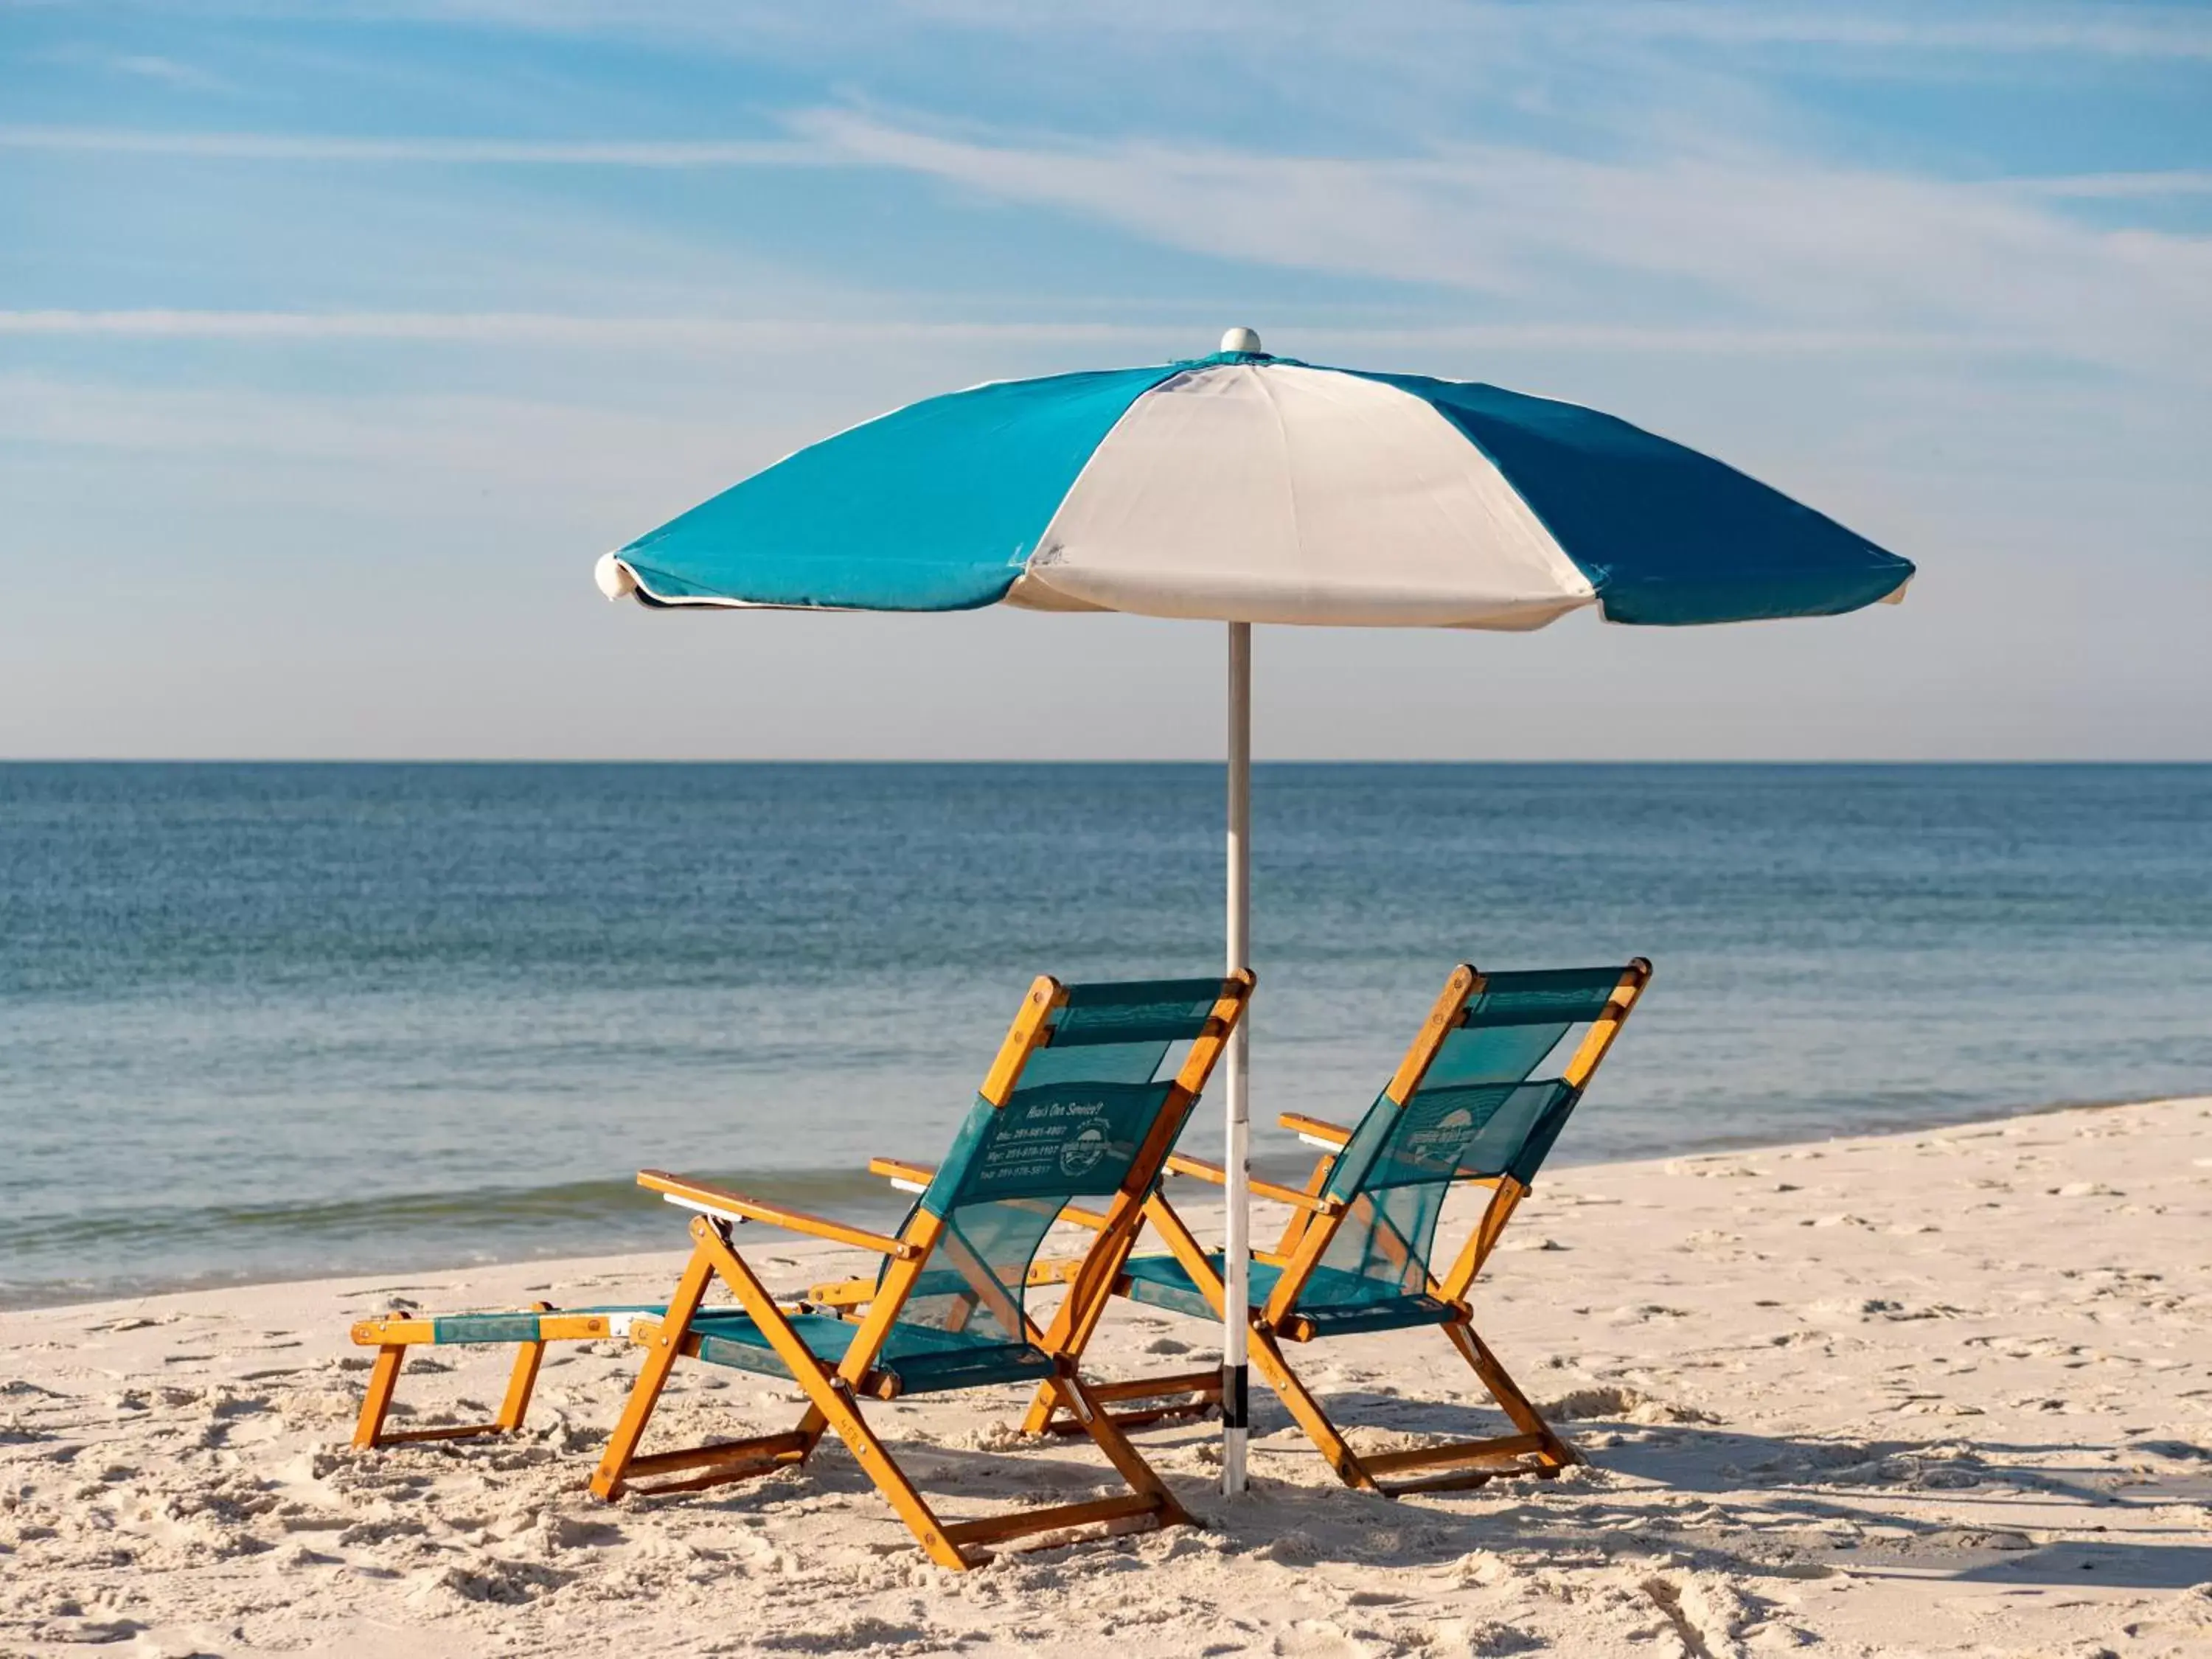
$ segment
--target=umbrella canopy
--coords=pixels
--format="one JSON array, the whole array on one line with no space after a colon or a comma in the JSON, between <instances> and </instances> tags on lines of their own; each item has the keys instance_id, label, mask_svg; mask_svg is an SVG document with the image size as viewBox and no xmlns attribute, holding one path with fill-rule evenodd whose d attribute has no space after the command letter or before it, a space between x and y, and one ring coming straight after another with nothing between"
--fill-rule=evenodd
<instances>
[{"instance_id":1,"label":"umbrella canopy","mask_svg":"<svg viewBox=\"0 0 2212 1659\"><path fill-rule=\"evenodd\" d=\"M1914 567L1816 512L1698 453L1586 408L1474 383L1318 368L1251 351L1227 351L1194 362L988 385L915 404L799 452L607 556L601 586L659 605L951 611L994 605L1275 623L1529 629L1592 604L1613 623L1683 624L1838 613L1899 595Z\"/></svg>"},{"instance_id":2,"label":"umbrella canopy","mask_svg":"<svg viewBox=\"0 0 2212 1659\"><path fill-rule=\"evenodd\" d=\"M934 611L1006 604L1039 611L1125 612L1229 623L1227 967L1248 965L1251 623L1528 629L1591 605L1616 623L1680 625L1842 613L1901 598L1915 567L1816 512L1698 453L1594 410L1476 383L1323 368L1267 355L1250 330L1234 329L1216 355L1195 361L987 385L912 404L799 451L599 561L596 576L606 596L665 606ZM1244 1488L1249 1175L1247 1033L1239 1026L1224 1064L1226 1171L1223 1489Z\"/></svg>"}]
</instances>

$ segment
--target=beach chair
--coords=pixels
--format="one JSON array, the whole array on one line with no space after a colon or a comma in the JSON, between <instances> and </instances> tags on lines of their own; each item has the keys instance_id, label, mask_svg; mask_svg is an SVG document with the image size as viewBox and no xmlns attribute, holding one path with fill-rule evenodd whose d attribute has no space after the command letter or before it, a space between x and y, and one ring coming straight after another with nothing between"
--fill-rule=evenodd
<instances>
[{"instance_id":1,"label":"beach chair","mask_svg":"<svg viewBox=\"0 0 2212 1659\"><path fill-rule=\"evenodd\" d=\"M590 1486L608 1501L626 1492L685 1490L754 1477L804 1462L833 1428L934 1561L953 1570L980 1564L995 1541L1094 1523L1123 1527L1183 1523L1189 1518L1077 1373L1074 1353L1052 1345L1028 1315L1024 1302L1038 1246L1072 1200L1096 1228L1090 1250L1064 1274L1071 1294L1103 1295L1122 1270L1171 1147L1247 1004L1252 978L1243 973L1224 979L1071 985L1041 977L1031 988L947 1157L933 1171L896 1235L885 1236L764 1204L707 1183L645 1170L640 1183L697 1213L690 1226L695 1249L663 1316L634 1321L630 1338L647 1351L629 1402ZM940 1520L866 1420L860 1401L1034 1381L1088 1434L1131 1490L1129 1494L954 1522ZM678 1358L685 1357L795 1381L809 1402L795 1427L781 1432L644 1455L638 1449ZM734 1227L750 1219L871 1250L884 1258L879 1273L795 1310L775 1302L732 1243ZM716 1279L735 1295L737 1308L702 1305ZM1170 1049L1188 1044L1178 1071L1164 1076ZM677 1476L642 1487L639 1476Z\"/></svg>"},{"instance_id":2,"label":"beach chair","mask_svg":"<svg viewBox=\"0 0 2212 1659\"><path fill-rule=\"evenodd\" d=\"M1322 1152L1303 1190L1255 1180L1254 1193L1289 1205L1291 1218L1274 1250L1255 1252L1249 1270L1251 1361L1346 1485L1391 1493L1477 1485L1503 1473L1550 1476L1580 1457L1541 1418L1474 1328L1468 1293L1649 979L1652 967L1640 957L1626 967L1484 975L1464 963L1455 970L1390 1083L1352 1129L1291 1114L1279 1121ZM1502 1408L1516 1431L1500 1437L1357 1454L1288 1362L1283 1345L1416 1327L1437 1327ZM1225 1302L1222 1254L1200 1246L1164 1194L1154 1194L1146 1214L1170 1254L1134 1256L1102 1295L1087 1276L1076 1279L1047 1337L1055 1349L1079 1358L1112 1297L1218 1322ZM1218 1407L1220 1375L1200 1372L1091 1386L1093 1394L1133 1404L1115 1416L1120 1427ZM1440 1209L1454 1186L1488 1188L1489 1200L1462 1248L1440 1273L1431 1264ZM1040 1390L1023 1425L1029 1433L1066 1431L1061 1400ZM1587 1030L1557 1075L1535 1075L1577 1025ZM1221 1183L1218 1167L1176 1154L1170 1171Z\"/></svg>"}]
</instances>

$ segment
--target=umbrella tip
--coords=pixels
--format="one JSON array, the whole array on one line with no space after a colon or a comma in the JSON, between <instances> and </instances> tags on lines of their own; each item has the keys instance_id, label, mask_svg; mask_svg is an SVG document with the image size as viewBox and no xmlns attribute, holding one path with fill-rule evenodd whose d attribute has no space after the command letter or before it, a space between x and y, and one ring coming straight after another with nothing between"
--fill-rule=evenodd
<instances>
[{"instance_id":1,"label":"umbrella tip","mask_svg":"<svg viewBox=\"0 0 2212 1659\"><path fill-rule=\"evenodd\" d=\"M1261 337L1257 331L1248 327L1239 326L1229 329L1221 337L1218 349L1224 353L1264 355Z\"/></svg>"},{"instance_id":2,"label":"umbrella tip","mask_svg":"<svg viewBox=\"0 0 2212 1659\"><path fill-rule=\"evenodd\" d=\"M611 601L619 600L632 594L637 587L635 578L624 564L612 552L600 556L594 567L595 580L601 592Z\"/></svg>"}]
</instances>

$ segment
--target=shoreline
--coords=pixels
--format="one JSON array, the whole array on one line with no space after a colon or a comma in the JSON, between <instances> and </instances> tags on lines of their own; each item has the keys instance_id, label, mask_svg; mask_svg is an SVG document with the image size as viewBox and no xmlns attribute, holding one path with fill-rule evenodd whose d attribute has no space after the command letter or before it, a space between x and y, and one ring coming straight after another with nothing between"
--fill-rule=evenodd
<instances>
[{"instance_id":1,"label":"shoreline","mask_svg":"<svg viewBox=\"0 0 2212 1659\"><path fill-rule=\"evenodd\" d=\"M240 1292L392 1274L449 1276L654 1255L654 1249L590 1253L564 1249L538 1253L421 1263L375 1263L339 1273L323 1272L292 1276L184 1279L64 1301L14 1300L0 1289L0 1316L97 1310L174 1297ZM1680 1150L1631 1158L1579 1164L1565 1154L1547 1163L1545 1182L1555 1182L1565 1174L1631 1168L1683 1159L1756 1155L1803 1146L1820 1146L1946 1133L2070 1112L2095 1112L2212 1099L2212 1085L2204 1094L2056 1102L1997 1110L1991 1115L1902 1123L1818 1139L1722 1140L1690 1142ZM775 1183L787 1176L812 1183L843 1170L810 1167L796 1170L762 1170L752 1179L763 1196L776 1196ZM1303 1178L1304 1166L1295 1155L1268 1163L1269 1179ZM903 1213L903 1204L861 1205L852 1218L864 1222ZM884 1184L855 1171L852 1177L854 1192L879 1193ZM1195 1123L1186 1139L1203 1142L1210 1121ZM1178 1206L1197 1213L1212 1212L1203 1201ZM486 1190L525 1194L539 1189L522 1188Z\"/></svg>"},{"instance_id":2,"label":"shoreline","mask_svg":"<svg viewBox=\"0 0 2212 1659\"><path fill-rule=\"evenodd\" d=\"M640 1651L1028 1655L1043 1640L1072 1655L1549 1653L1603 1659L1755 1659L1810 1644L1837 1656L2200 1656L2212 1643L2212 1096L2036 1112L1941 1128L1560 1169L1532 1191L1474 1297L1480 1329L1529 1395L1593 1462L1559 1478L1386 1499L1340 1487L1271 1395L1255 1390L1252 1498L1231 1506L1214 1498L1215 1430L1203 1422L1139 1430L1142 1451L1206 1525L1009 1554L967 1576L933 1569L839 1447L758 1483L605 1507L580 1489L635 1371L632 1349L605 1342L553 1350L525 1434L358 1454L345 1444L368 1362L345 1326L402 1296L432 1311L523 1302L658 1300L672 1282L683 1239L664 1252L211 1289L0 1314L0 1651L44 1656L109 1641L146 1654L512 1655L627 1646ZM951 1513L1079 1495L1103 1469L1078 1445L1013 1437L1024 1390L997 1389L890 1403L871 1419ZM1293 1359L1361 1446L1391 1449L1497 1424L1480 1388L1419 1331L1312 1344ZM686 1365L661 1409L668 1437L761 1431L797 1411L773 1381ZM1106 1378L1208 1362L1214 1327L1122 1304L1108 1316L1085 1370ZM505 1355L451 1347L410 1362L398 1399L415 1426L480 1418L503 1383ZM749 1229L740 1243L774 1289L842 1270L851 1253ZM1470 1218L1453 1206L1443 1223L1447 1248Z\"/></svg>"}]
</instances>

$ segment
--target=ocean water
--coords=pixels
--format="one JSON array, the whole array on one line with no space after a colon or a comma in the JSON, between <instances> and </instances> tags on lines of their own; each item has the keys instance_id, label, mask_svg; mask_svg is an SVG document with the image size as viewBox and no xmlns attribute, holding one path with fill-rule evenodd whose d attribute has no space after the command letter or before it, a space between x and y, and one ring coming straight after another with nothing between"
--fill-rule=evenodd
<instances>
[{"instance_id":1,"label":"ocean water","mask_svg":"<svg viewBox=\"0 0 2212 1659\"><path fill-rule=\"evenodd\" d=\"M0 1305L198 1284L677 1245L681 1219L629 1183L641 1164L704 1172L811 1206L880 1218L892 1198L857 1171L870 1152L939 1153L1030 978L1207 973L1219 961L1221 774L1207 765L14 765L0 766ZM2051 1104L2212 1091L2212 767L1274 766L1255 776L1254 1101L1260 1164L1291 1168L1297 1145L1271 1126L1283 1109L1349 1118L1373 1097L1452 963L1534 967L1653 957L1655 985L1554 1154L1563 1164L1951 1121Z\"/></svg>"}]
</instances>

